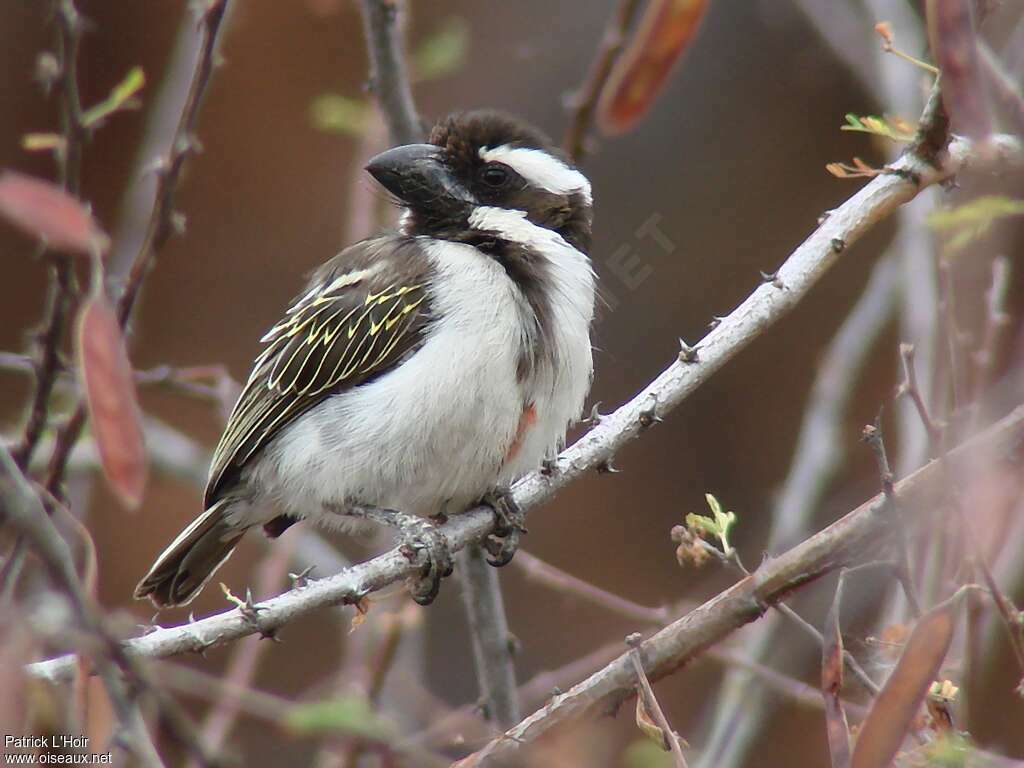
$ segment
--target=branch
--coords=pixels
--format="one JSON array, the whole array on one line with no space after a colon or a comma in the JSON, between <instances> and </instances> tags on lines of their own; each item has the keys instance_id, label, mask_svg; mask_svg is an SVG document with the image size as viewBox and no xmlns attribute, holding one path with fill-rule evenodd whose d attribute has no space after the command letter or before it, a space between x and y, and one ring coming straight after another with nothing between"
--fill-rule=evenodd
<instances>
[{"instance_id":1,"label":"branch","mask_svg":"<svg viewBox=\"0 0 1024 768\"><path fill-rule=\"evenodd\" d=\"M599 99L625 43L628 30L641 4L638 0L620 0L607 24L601 42L585 82L570 98L570 119L563 141L563 147L573 161L578 164L586 153L587 135L591 126Z\"/></svg>"},{"instance_id":2,"label":"branch","mask_svg":"<svg viewBox=\"0 0 1024 768\"><path fill-rule=\"evenodd\" d=\"M462 596L470 626L470 633L483 708L487 717L503 729L509 728L521 719L513 660L513 640L510 636L496 569L486 562L482 547L473 545L466 548L459 560L458 569L462 585Z\"/></svg>"},{"instance_id":3,"label":"branch","mask_svg":"<svg viewBox=\"0 0 1024 768\"><path fill-rule=\"evenodd\" d=\"M397 0L362 0L364 33L367 44L371 70L369 87L376 95L379 107L384 117L392 143L396 145L412 143L421 139L423 133L413 100L406 64L400 41L399 16L401 3Z\"/></svg>"},{"instance_id":4,"label":"branch","mask_svg":"<svg viewBox=\"0 0 1024 768\"><path fill-rule=\"evenodd\" d=\"M890 502L882 492L836 522L777 558L767 560L749 576L640 644L646 674L654 680L666 676L739 627L752 622L792 591L858 560L860 556L871 552L891 531ZM480 751L460 762L459 768L488 764L491 759L509 753L543 735L559 724L597 711L605 712L633 695L636 678L629 652L624 654L564 694L554 696L546 705ZM1015 463L1017 472L1022 459L1020 448L1024 439L1024 404L982 434L948 454L951 461L962 462L980 452ZM944 465L935 460L895 485L893 492L907 514L924 514L935 507L932 491L941 490Z\"/></svg>"},{"instance_id":5,"label":"branch","mask_svg":"<svg viewBox=\"0 0 1024 768\"><path fill-rule=\"evenodd\" d=\"M219 29L227 8L228 0L204 0L201 22L203 40L197 58L191 85L166 159L161 169L154 202L143 242L127 274L124 290L118 300L116 310L120 327L126 328L144 279L151 268L156 255L181 225L173 209L173 198L186 159L199 149L199 144L194 132L203 95L215 65L215 55ZM55 493L62 481L68 460L85 423L86 413L85 403L80 401L72 414L59 431L47 474L45 486L48 491Z\"/></svg>"},{"instance_id":6,"label":"branch","mask_svg":"<svg viewBox=\"0 0 1024 768\"><path fill-rule=\"evenodd\" d=\"M971 156L973 145L964 139L954 139L938 166L909 154L897 161L887 173L874 178L840 207L830 212L811 236L785 261L772 281L761 284L741 305L726 317L692 350L688 350L631 400L609 415L543 470L526 475L512 489L514 500L525 513L572 481L608 463L622 446L650 427L795 306L852 243L926 186L945 180L960 170ZM368 593L412 575L418 568L396 549L298 590L293 590L260 605L259 627L233 610L181 627L163 629L125 643L130 653L148 657L163 657L190 651L200 651L259 631L276 629L319 608L353 602ZM493 529L493 512L488 508L477 508L456 516L439 529L456 551L471 543L477 543ZM66 678L73 667L70 656L31 665L32 673L53 679ZM997 136L995 145L1005 153L1020 153L1016 140Z\"/></svg>"},{"instance_id":7,"label":"branch","mask_svg":"<svg viewBox=\"0 0 1024 768\"><path fill-rule=\"evenodd\" d=\"M43 329L38 338L39 356L33 365L34 389L22 440L13 453L16 464L22 469L28 466L49 418L49 402L61 365L60 352L77 290L74 267L66 256L57 255L53 265ZM84 123L77 81L77 61L82 31L82 21L72 0L59 0L53 5L57 21L58 73L56 83L61 102L62 145L57 155L62 186L71 196L78 197L80 188L82 149L87 133Z\"/></svg>"}]
</instances>

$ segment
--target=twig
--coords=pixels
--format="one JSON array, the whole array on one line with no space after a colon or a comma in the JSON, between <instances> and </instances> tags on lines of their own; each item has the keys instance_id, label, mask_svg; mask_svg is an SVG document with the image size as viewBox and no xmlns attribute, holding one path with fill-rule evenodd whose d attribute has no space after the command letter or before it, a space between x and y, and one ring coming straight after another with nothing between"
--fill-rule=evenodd
<instances>
[{"instance_id":1,"label":"twig","mask_svg":"<svg viewBox=\"0 0 1024 768\"><path fill-rule=\"evenodd\" d=\"M971 400L973 409L972 424L976 426L977 420L981 414L981 398L986 394L995 371L999 349L1010 325L1010 317L1007 311L1007 300L1012 281L1012 269L1010 260L1005 256L1000 255L994 259L992 265L992 281L986 296L986 314L980 347L974 357L975 370L971 390Z\"/></svg>"},{"instance_id":2,"label":"twig","mask_svg":"<svg viewBox=\"0 0 1024 768\"><path fill-rule=\"evenodd\" d=\"M839 253L924 187L942 181L958 171L971 156L972 144L957 138L951 142L943 162L936 166L909 154L893 164L893 172L876 177L835 210L782 265L777 273L785 289L764 282L700 342L698 361L676 360L631 400L607 416L552 462L549 471L530 473L515 484L512 491L516 504L526 512L571 482L610 460L623 445L638 435L650 424L652 403L657 403L655 417L663 417L775 322L789 312L838 259ZM415 566L395 550L298 591L294 590L266 603L260 621L272 628L324 606L341 604L410 575ZM128 643L136 652L148 656L165 656L227 642L257 631L236 612L231 611L188 626L161 630ZM456 550L491 533L495 517L489 508L481 507L456 516L442 530ZM1017 141L1007 136L994 139L1005 155L1013 156L1020 150ZM60 676L66 662L51 661L35 668L44 674Z\"/></svg>"},{"instance_id":3,"label":"twig","mask_svg":"<svg viewBox=\"0 0 1024 768\"><path fill-rule=\"evenodd\" d=\"M143 282L157 254L180 225L173 209L174 194L186 159L198 149L199 145L194 133L202 98L214 68L218 34L229 0L204 0L201 23L203 41L199 51L188 96L158 181L156 195L143 242L127 274L124 289L117 301L116 309L118 320L122 328L126 327ZM85 404L81 401L59 431L48 468L45 487L57 496L62 482L68 459L85 423L86 413Z\"/></svg>"},{"instance_id":4,"label":"twig","mask_svg":"<svg viewBox=\"0 0 1024 768\"><path fill-rule=\"evenodd\" d=\"M876 265L863 292L824 353L804 413L792 462L772 513L772 530L769 537L768 552L793 544L805 535L810 512L815 509L844 457L845 452L841 426L857 384L858 376L873 346L895 311L899 285L899 272L894 252L890 251Z\"/></svg>"},{"instance_id":5,"label":"twig","mask_svg":"<svg viewBox=\"0 0 1024 768\"><path fill-rule=\"evenodd\" d=\"M464 605L469 622L475 664L483 709L487 717L503 728L509 728L521 719L518 701L513 657L514 641L509 632L496 570L487 563L481 546L473 544L462 551L458 565L458 573L461 580Z\"/></svg>"},{"instance_id":6,"label":"twig","mask_svg":"<svg viewBox=\"0 0 1024 768\"><path fill-rule=\"evenodd\" d=\"M906 394L912 401L925 428L932 446L933 450L938 450L941 446L945 426L936 422L931 416L918 383L914 358L916 350L912 344L901 343L899 349L904 375L904 381L899 385L898 394Z\"/></svg>"},{"instance_id":7,"label":"twig","mask_svg":"<svg viewBox=\"0 0 1024 768\"><path fill-rule=\"evenodd\" d=\"M371 70L369 88L374 92L388 128L390 139L394 145L408 144L421 139L423 133L412 96L410 83L400 38L400 14L404 7L402 0L362 0L364 35L367 42Z\"/></svg>"},{"instance_id":8,"label":"twig","mask_svg":"<svg viewBox=\"0 0 1024 768\"><path fill-rule=\"evenodd\" d=\"M680 739L669 723L655 695L649 680L645 672L640 649L641 638L637 633L626 638L627 645L632 647L628 655L634 669L640 694L644 707L652 717L662 734L666 750L671 753L676 768L687 768L687 763L681 749Z\"/></svg>"},{"instance_id":9,"label":"twig","mask_svg":"<svg viewBox=\"0 0 1024 768\"><path fill-rule=\"evenodd\" d=\"M862 438L871 447L876 459L884 498L887 503L887 512L894 519L897 536L897 554L895 574L901 585L912 614L916 619L922 615L921 603L911 576L909 544L903 512L894 494L894 477L888 459L881 427L879 419L874 425L865 426L862 433Z\"/></svg>"},{"instance_id":10,"label":"twig","mask_svg":"<svg viewBox=\"0 0 1024 768\"><path fill-rule=\"evenodd\" d=\"M43 328L38 340L39 357L34 363L34 389L21 442L12 454L19 468L23 469L28 466L49 418L49 401L61 364L61 348L78 288L74 267L67 256L55 255ZM77 79L77 61L82 32L82 21L72 0L55 0L54 7L57 22L58 76L56 82L60 97L61 111L62 146L57 153L59 174L63 188L71 195L77 197L80 193L82 150L87 133L84 123Z\"/></svg>"},{"instance_id":11,"label":"twig","mask_svg":"<svg viewBox=\"0 0 1024 768\"><path fill-rule=\"evenodd\" d=\"M648 676L655 681L677 669L733 630L758 618L769 607L795 588L856 561L859 554L871 551L890 528L882 513L886 499L881 493L835 523L779 557L765 561L758 570L642 643ZM532 742L565 721L596 712L606 711L629 696L635 679L628 655L621 656L565 693L552 698L550 702L482 750L460 763L460 768L501 763L497 760ZM1024 406L1019 407L989 430L954 450L949 458L959 462L977 451L1004 451L1024 436ZM933 462L896 484L894 492L906 510L931 510L930 492L940 483L941 468Z\"/></svg>"},{"instance_id":12,"label":"twig","mask_svg":"<svg viewBox=\"0 0 1024 768\"><path fill-rule=\"evenodd\" d=\"M952 275L952 264L948 258L940 255L936 258L939 294L939 311L946 343L948 378L951 388L951 400L947 411L950 417L948 421L952 421L951 416L959 410L963 402L963 392L961 381L962 372L960 361L960 353L961 335L956 318L955 298Z\"/></svg>"},{"instance_id":13,"label":"twig","mask_svg":"<svg viewBox=\"0 0 1024 768\"><path fill-rule=\"evenodd\" d=\"M586 153L587 136L592 124L599 98L608 80L614 65L624 46L629 28L641 4L639 0L620 0L605 28L601 42L584 83L569 99L570 118L562 144L571 159L577 163L582 161Z\"/></svg>"},{"instance_id":14,"label":"twig","mask_svg":"<svg viewBox=\"0 0 1024 768\"><path fill-rule=\"evenodd\" d=\"M821 632L792 608L784 603L778 602L773 606L778 612L806 634L822 649L825 644L825 639ZM700 539L700 544L705 550L725 565L732 568L745 578L750 578L751 572L744 566L735 548L727 555L706 541ZM869 692L875 695L881 690L880 686L873 681L856 659L849 651L844 650L842 656L845 665Z\"/></svg>"},{"instance_id":15,"label":"twig","mask_svg":"<svg viewBox=\"0 0 1024 768\"><path fill-rule=\"evenodd\" d=\"M985 560L980 554L979 548L975 544L975 554L974 563L981 571L986 585L999 614L1005 628L1021 674L1021 680L1017 690L1024 695L1024 621L1022 612L1017 610L999 588Z\"/></svg>"},{"instance_id":16,"label":"twig","mask_svg":"<svg viewBox=\"0 0 1024 768\"><path fill-rule=\"evenodd\" d=\"M821 691L824 703L826 727L832 768L847 768L850 764L850 733L846 714L841 697L843 685L843 664L841 660L844 650L840 620L840 609L846 571L842 570L839 576L831 608L826 619L825 640L822 647Z\"/></svg>"},{"instance_id":17,"label":"twig","mask_svg":"<svg viewBox=\"0 0 1024 768\"><path fill-rule=\"evenodd\" d=\"M612 593L557 568L527 552L520 550L516 555L512 564L525 575L528 580L550 587L579 598L629 619L659 626L666 624L674 613L667 606L651 607L641 605L619 595Z\"/></svg>"}]
</instances>

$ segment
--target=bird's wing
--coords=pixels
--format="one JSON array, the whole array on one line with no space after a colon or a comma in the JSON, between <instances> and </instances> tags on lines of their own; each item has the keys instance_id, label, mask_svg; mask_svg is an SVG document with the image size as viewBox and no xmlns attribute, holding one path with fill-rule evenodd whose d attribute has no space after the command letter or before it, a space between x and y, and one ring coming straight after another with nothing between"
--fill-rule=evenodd
<instances>
[{"instance_id":1,"label":"bird's wing","mask_svg":"<svg viewBox=\"0 0 1024 768\"><path fill-rule=\"evenodd\" d=\"M324 265L313 277L307 291L260 341L265 345L232 412L213 458L206 493L207 508L232 484L237 472L290 422L331 395L359 385L391 369L422 344L429 316L427 286L430 268L418 245L410 238L394 236L357 243Z\"/></svg>"}]
</instances>

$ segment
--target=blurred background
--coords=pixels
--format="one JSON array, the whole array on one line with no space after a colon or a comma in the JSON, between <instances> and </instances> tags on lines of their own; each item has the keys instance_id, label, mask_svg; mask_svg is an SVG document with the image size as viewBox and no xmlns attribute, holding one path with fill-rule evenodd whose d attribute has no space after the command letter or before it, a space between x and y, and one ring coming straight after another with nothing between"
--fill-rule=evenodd
<instances>
[{"instance_id":1,"label":"blurred background","mask_svg":"<svg viewBox=\"0 0 1024 768\"><path fill-rule=\"evenodd\" d=\"M895 149L866 135L839 131L845 114L893 114L916 121L928 83L922 72L882 54L873 23L890 19L898 46L926 58L917 4L897 0L823 3L721 0L711 3L698 35L649 115L628 136L596 139L582 165L596 192L594 261L608 301L596 327L596 375L591 400L605 412L633 395L678 353L678 338L697 342L714 316L728 313L813 230L819 217L864 182L834 178L824 165L857 157L881 166ZM366 54L358 5L348 0L237 0L223 29L222 64L213 77L197 128L203 152L189 162L175 202L188 227L165 248L145 286L129 349L134 367L224 365L235 380L244 380L262 335L295 296L307 272L393 215L360 168L387 141L368 104ZM836 442L846 453L802 527L771 539L770 522L791 463L819 362L882 257L930 247L932 236L917 215L917 229L900 234L890 221L848 250L804 302L616 460L621 474L588 476L532 514L524 549L561 569L647 606L706 599L734 581L723 568L679 566L668 531L713 493L741 520L733 539L750 567L820 528L877 492L875 460L858 435L881 411L903 474L923 462L921 431L894 402L901 340L914 343L914 307L879 309L883 327L854 382ZM495 107L524 116L558 140L567 126L566 100L585 78L615 2L591 0L484 2L410 2L406 40L421 75L413 88L421 114L430 120L462 107ZM321 612L284 628L278 644L263 642L250 685L284 700L318 700L344 688L356 646L371 657L391 614L410 624L381 701L382 711L413 733L478 696L458 586L452 578L433 607L410 612L401 597L375 604L365 625L350 632L352 608ZM114 241L113 264L135 252L118 234L132 229L133 192L157 153L161 120L155 109L181 46L195 35L185 1L79 0L89 24L78 64L83 102L98 102L136 64L147 73L139 110L114 115L86 144L82 194ZM727 688L721 661L703 659L655 685L672 725L709 761L744 720L759 723L741 752L706 765L821 766L828 760L821 712L777 692L734 699L731 721L719 712ZM141 511L128 515L90 472L76 472L72 490L98 550L100 602L139 624L151 620L150 606L131 601L133 586L165 544L199 511L203 460L191 474L155 466ZM53 179L52 158L20 149L20 136L57 127L57 108L34 80L37 56L54 45L48 3L4 0L0 6L0 166ZM520 641L519 680L555 669L644 627L532 582L514 565L501 572L511 629ZM956 269L963 327L980 329L993 257L1010 255L1013 268L1007 303L1013 321L998 356L992 418L1012 407L1024 355L1019 222L1000 223ZM965 719L976 741L993 751L1024 759L1024 701L1011 690L1015 672L1007 642L995 631ZM0 227L6 276L0 283L0 350L26 350L27 333L41 317L47 272L29 240ZM641 766L631 703L612 720L565 730L532 758L536 765ZM226 743L250 765L331 764L331 740L288 734L244 709ZM145 413L210 450L221 432L223 408L158 386L140 389ZM896 586L867 574L852 585L847 644L874 671L886 663L868 640L881 629L873 611ZM782 624L764 658L766 664L817 687L820 650L799 630ZM284 589L283 566L259 582L266 546L254 536L217 575L236 592ZM1018 80L1024 71L1018 2L994 6L981 30ZM26 376L0 370L0 423L6 433L18 429L28 388ZM1020 605L1024 598L1020 537L1003 542L1003 590ZM173 670L220 676L244 644L173 662ZM305 562L331 569L331 559L293 529L272 547L290 547L293 573ZM806 589L790 603L820 628L832 594L832 582ZM922 290L899 289L904 300L935 302L930 256L920 272L894 270ZM221 590L210 588L192 606L197 618L226 608ZM198 682L182 700L201 719L211 697ZM373 553L371 543L328 539L350 560ZM741 653L757 640L750 626L723 644ZM187 610L160 615L163 626L184 622ZM458 757L451 733L436 748ZM964 190L931 196L926 210Z\"/></svg>"}]
</instances>

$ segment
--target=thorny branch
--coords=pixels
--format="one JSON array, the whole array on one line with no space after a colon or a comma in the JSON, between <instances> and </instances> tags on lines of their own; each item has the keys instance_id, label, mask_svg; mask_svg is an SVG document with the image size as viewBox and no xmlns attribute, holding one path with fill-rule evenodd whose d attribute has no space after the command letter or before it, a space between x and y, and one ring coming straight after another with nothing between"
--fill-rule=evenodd
<instances>
[{"instance_id":1,"label":"thorny branch","mask_svg":"<svg viewBox=\"0 0 1024 768\"><path fill-rule=\"evenodd\" d=\"M972 157L973 143L955 137L940 156L925 160L910 152L825 217L821 224L778 270L776 283L761 283L741 305L728 315L696 346L696 354L675 361L631 400L606 417L555 460L546 471L527 474L511 491L521 510L530 510L572 481L608 462L624 444L641 433L651 422L652 402L655 418L664 416L771 325L793 308L838 259L839 255L872 227L927 186L943 181L958 172ZM235 609L185 626L159 630L126 643L131 652L144 656L163 657L187 651L199 651L262 630L272 630L321 607L353 602L362 596L410 575L418 568L396 549L335 575L261 604L258 628ZM487 508L476 508L454 518L439 529L455 550L481 540L494 527L493 512ZM55 679L65 677L71 669L70 656L33 665L34 673ZM1013 157L1021 151L1017 141L1008 137L994 137L986 153Z\"/></svg>"},{"instance_id":2,"label":"thorny branch","mask_svg":"<svg viewBox=\"0 0 1024 768\"><path fill-rule=\"evenodd\" d=\"M766 560L755 572L642 643L645 673L654 681L674 671L737 628L754 620L792 591L828 573L857 562L861 555L869 553L886 534L892 521L884 510L888 502L883 492L828 527L776 558ZM561 723L618 705L632 694L635 675L627 652L565 693L553 696L549 702L509 731L460 763L460 768L491 764L494 759L508 754L533 741ZM1011 463L1014 471L1020 471L1021 452L1013 450L1024 437L1024 406L1020 406L985 432L949 453L949 461L959 464L977 451ZM936 489L941 492L943 467L935 460L895 485L892 493L909 514L925 514L932 508Z\"/></svg>"}]
</instances>

